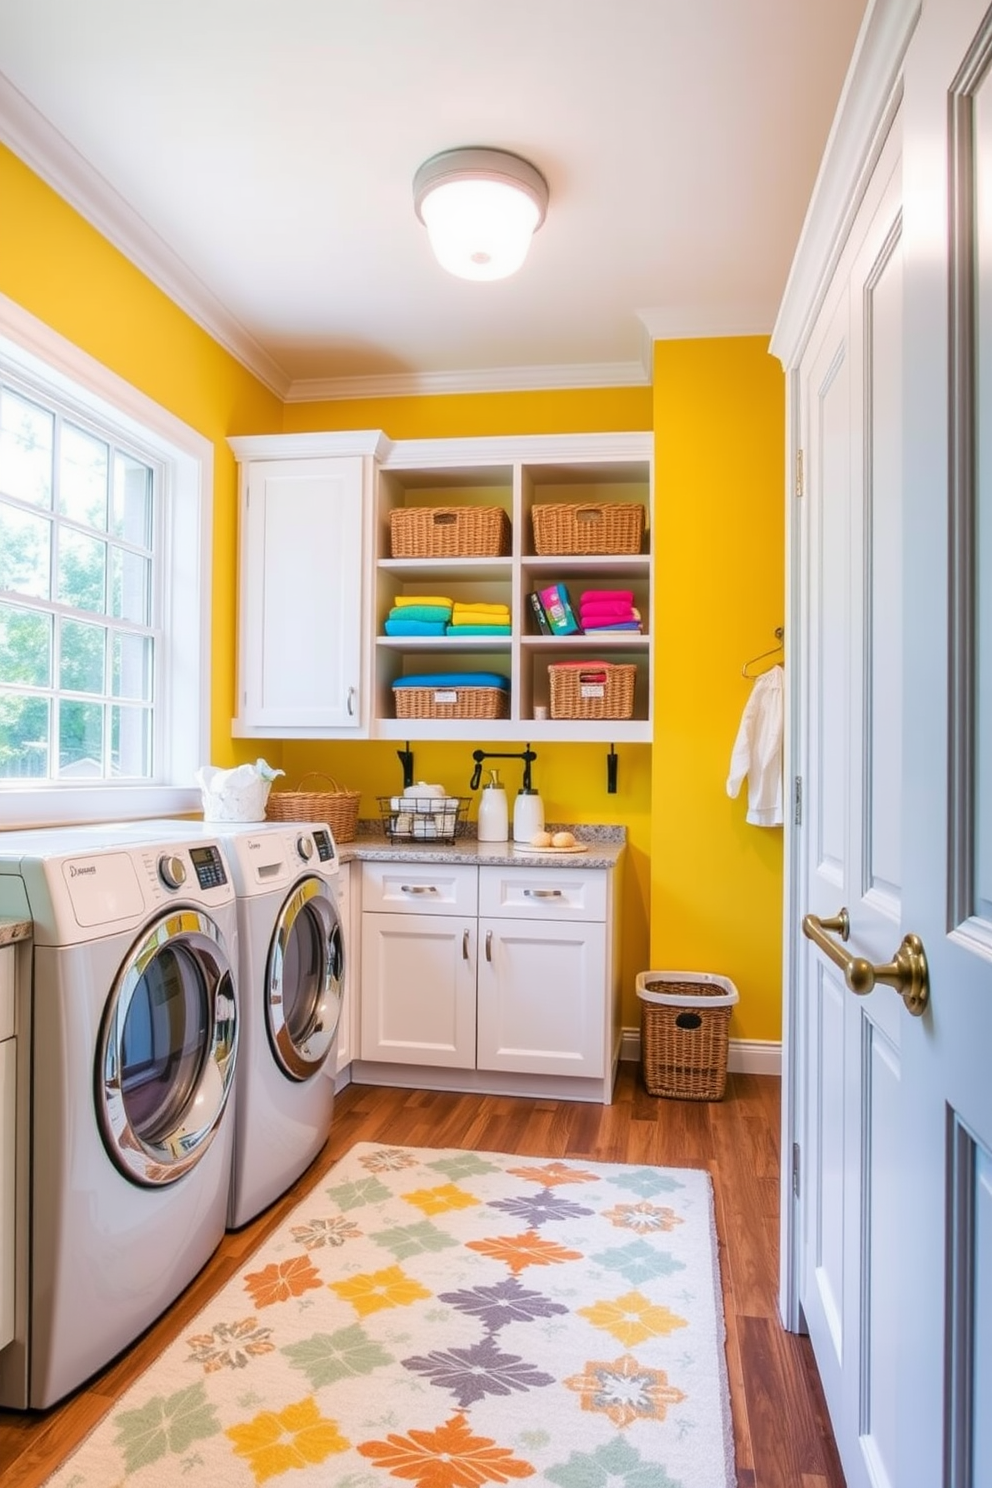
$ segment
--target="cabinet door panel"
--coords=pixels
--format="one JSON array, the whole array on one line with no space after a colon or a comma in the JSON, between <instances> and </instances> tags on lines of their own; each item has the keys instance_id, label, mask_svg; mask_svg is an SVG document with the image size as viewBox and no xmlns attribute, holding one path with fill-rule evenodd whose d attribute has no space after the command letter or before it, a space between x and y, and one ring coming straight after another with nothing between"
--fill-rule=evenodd
<instances>
[{"instance_id":1,"label":"cabinet door panel","mask_svg":"<svg viewBox=\"0 0 992 1488\"><path fill-rule=\"evenodd\" d=\"M256 462L248 466L239 597L241 612L240 724L249 727L320 727L354 730L360 728L363 710L361 682L363 463L360 457Z\"/></svg>"},{"instance_id":2,"label":"cabinet door panel","mask_svg":"<svg viewBox=\"0 0 992 1488\"><path fill-rule=\"evenodd\" d=\"M475 921L453 916L364 914L362 936L361 1054L363 1059L462 1068L475 1067Z\"/></svg>"},{"instance_id":3,"label":"cabinet door panel","mask_svg":"<svg viewBox=\"0 0 992 1488\"><path fill-rule=\"evenodd\" d=\"M605 926L600 924L534 922L487 918L479 921L478 1022L478 1068L528 1073L601 1077L605 1073L607 1008Z\"/></svg>"}]
</instances>

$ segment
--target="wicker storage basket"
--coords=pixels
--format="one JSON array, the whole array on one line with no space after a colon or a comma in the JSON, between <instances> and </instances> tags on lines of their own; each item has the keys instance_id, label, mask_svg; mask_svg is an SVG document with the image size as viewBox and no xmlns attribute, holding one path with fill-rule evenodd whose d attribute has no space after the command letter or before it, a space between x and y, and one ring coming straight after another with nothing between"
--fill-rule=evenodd
<instances>
[{"instance_id":1,"label":"wicker storage basket","mask_svg":"<svg viewBox=\"0 0 992 1488\"><path fill-rule=\"evenodd\" d=\"M641 1011L641 1058L644 1083L650 1095L682 1099L721 1100L725 1090L728 1048L728 1026L733 1005L740 999L736 987L728 978L703 973L649 972L638 975L636 985Z\"/></svg>"},{"instance_id":2,"label":"wicker storage basket","mask_svg":"<svg viewBox=\"0 0 992 1488\"><path fill-rule=\"evenodd\" d=\"M602 505L586 504L539 504L531 508L535 551L537 555L640 554L645 522L645 507L636 503L606 503Z\"/></svg>"},{"instance_id":3,"label":"wicker storage basket","mask_svg":"<svg viewBox=\"0 0 992 1488\"><path fill-rule=\"evenodd\" d=\"M633 713L636 666L632 664L596 663L587 665L551 664L548 668L550 687L550 718L557 719L630 719Z\"/></svg>"},{"instance_id":4,"label":"wicker storage basket","mask_svg":"<svg viewBox=\"0 0 992 1488\"><path fill-rule=\"evenodd\" d=\"M458 507L406 508L394 510L390 516L391 554L393 558L504 556L510 554L511 528L506 512L500 507Z\"/></svg>"},{"instance_id":5,"label":"wicker storage basket","mask_svg":"<svg viewBox=\"0 0 992 1488\"><path fill-rule=\"evenodd\" d=\"M350 842L355 840L361 792L342 789L332 778L316 772L304 776L300 783L301 788L294 791L285 790L269 793L266 810L267 819L279 821L322 822L330 827L336 842ZM321 790L302 790L303 786L310 780L323 780L329 788Z\"/></svg>"},{"instance_id":6,"label":"wicker storage basket","mask_svg":"<svg viewBox=\"0 0 992 1488\"><path fill-rule=\"evenodd\" d=\"M506 689L486 686L418 687L394 687L396 718L401 719L497 719L509 716L509 695Z\"/></svg>"}]
</instances>

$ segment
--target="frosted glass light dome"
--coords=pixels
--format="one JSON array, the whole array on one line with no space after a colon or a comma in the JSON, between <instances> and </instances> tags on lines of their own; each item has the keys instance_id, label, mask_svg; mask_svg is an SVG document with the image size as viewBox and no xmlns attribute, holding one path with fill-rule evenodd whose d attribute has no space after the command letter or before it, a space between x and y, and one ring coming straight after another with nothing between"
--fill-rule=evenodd
<instances>
[{"instance_id":1,"label":"frosted glass light dome","mask_svg":"<svg viewBox=\"0 0 992 1488\"><path fill-rule=\"evenodd\" d=\"M456 276L474 280L495 280L516 272L525 260L532 236L544 220L548 199L548 186L536 168L521 158L503 151L475 148L442 152L421 166L414 179L415 210L427 228L430 243L441 266Z\"/></svg>"}]
</instances>

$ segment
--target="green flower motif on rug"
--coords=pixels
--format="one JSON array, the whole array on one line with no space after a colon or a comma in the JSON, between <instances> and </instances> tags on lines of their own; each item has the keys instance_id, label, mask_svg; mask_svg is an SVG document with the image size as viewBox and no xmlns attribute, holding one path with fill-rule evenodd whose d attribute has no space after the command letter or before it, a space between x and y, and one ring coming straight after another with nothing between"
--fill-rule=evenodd
<instances>
[{"instance_id":1,"label":"green flower motif on rug","mask_svg":"<svg viewBox=\"0 0 992 1488\"><path fill-rule=\"evenodd\" d=\"M459 1242L427 1220L407 1226L397 1226L377 1232L372 1232L370 1238L400 1260L419 1253L435 1252L446 1248L457 1247Z\"/></svg>"},{"instance_id":2,"label":"green flower motif on rug","mask_svg":"<svg viewBox=\"0 0 992 1488\"><path fill-rule=\"evenodd\" d=\"M657 1169L642 1167L612 1175L607 1180L616 1186L638 1194L645 1198L661 1193L670 1193L683 1189L685 1185L680 1181Z\"/></svg>"},{"instance_id":3,"label":"green flower motif on rug","mask_svg":"<svg viewBox=\"0 0 992 1488\"><path fill-rule=\"evenodd\" d=\"M390 1197L390 1189L376 1178L372 1178L354 1180L326 1190L327 1197L344 1212L370 1205L381 1203Z\"/></svg>"},{"instance_id":4,"label":"green flower motif on rug","mask_svg":"<svg viewBox=\"0 0 992 1488\"><path fill-rule=\"evenodd\" d=\"M563 1488L684 1488L683 1482L671 1478L660 1463L644 1461L638 1452L622 1439L618 1438L598 1447L591 1453L573 1452L566 1464L548 1469L545 1474L547 1480Z\"/></svg>"},{"instance_id":5,"label":"green flower motif on rug","mask_svg":"<svg viewBox=\"0 0 992 1488\"><path fill-rule=\"evenodd\" d=\"M428 1168L440 1172L453 1181L458 1179L500 1171L496 1166L472 1152L461 1152L424 1165Z\"/></svg>"},{"instance_id":6,"label":"green flower motif on rug","mask_svg":"<svg viewBox=\"0 0 992 1488\"><path fill-rule=\"evenodd\" d=\"M592 1255L588 1258L609 1271L619 1272L631 1285L646 1283L660 1276L667 1276L685 1268L684 1263L667 1252L660 1251L643 1240L638 1240L624 1247L612 1249Z\"/></svg>"},{"instance_id":7,"label":"green flower motif on rug","mask_svg":"<svg viewBox=\"0 0 992 1488\"><path fill-rule=\"evenodd\" d=\"M120 1411L116 1419L116 1444L123 1454L127 1472L132 1473L170 1454L181 1455L194 1441L214 1436L221 1429L215 1413L215 1407L207 1398L203 1382L198 1382L167 1397L155 1396L136 1409Z\"/></svg>"},{"instance_id":8,"label":"green flower motif on rug","mask_svg":"<svg viewBox=\"0 0 992 1488\"><path fill-rule=\"evenodd\" d=\"M347 1377L371 1374L375 1369L387 1366L393 1362L393 1357L377 1342L370 1338L357 1322L332 1334L316 1333L306 1340L284 1346L281 1351L290 1361L292 1367L306 1373L311 1389L316 1390Z\"/></svg>"}]
</instances>

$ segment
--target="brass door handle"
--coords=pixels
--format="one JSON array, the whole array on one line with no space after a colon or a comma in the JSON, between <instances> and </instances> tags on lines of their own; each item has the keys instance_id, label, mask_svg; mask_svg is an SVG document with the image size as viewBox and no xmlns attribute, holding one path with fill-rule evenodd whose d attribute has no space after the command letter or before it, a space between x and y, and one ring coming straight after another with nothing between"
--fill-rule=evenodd
<instances>
[{"instance_id":1,"label":"brass door handle","mask_svg":"<svg viewBox=\"0 0 992 1488\"><path fill-rule=\"evenodd\" d=\"M850 956L831 936L830 932L837 932L844 942L849 938L850 922L847 908L843 908L833 917L821 918L809 912L802 920L803 933L836 965L843 971L847 987L857 995L867 995L879 983L891 986L899 992L908 1011L915 1016L920 1016L926 1008L929 998L929 981L927 960L922 942L915 934L906 934L891 962L878 966L862 957Z\"/></svg>"}]
</instances>

